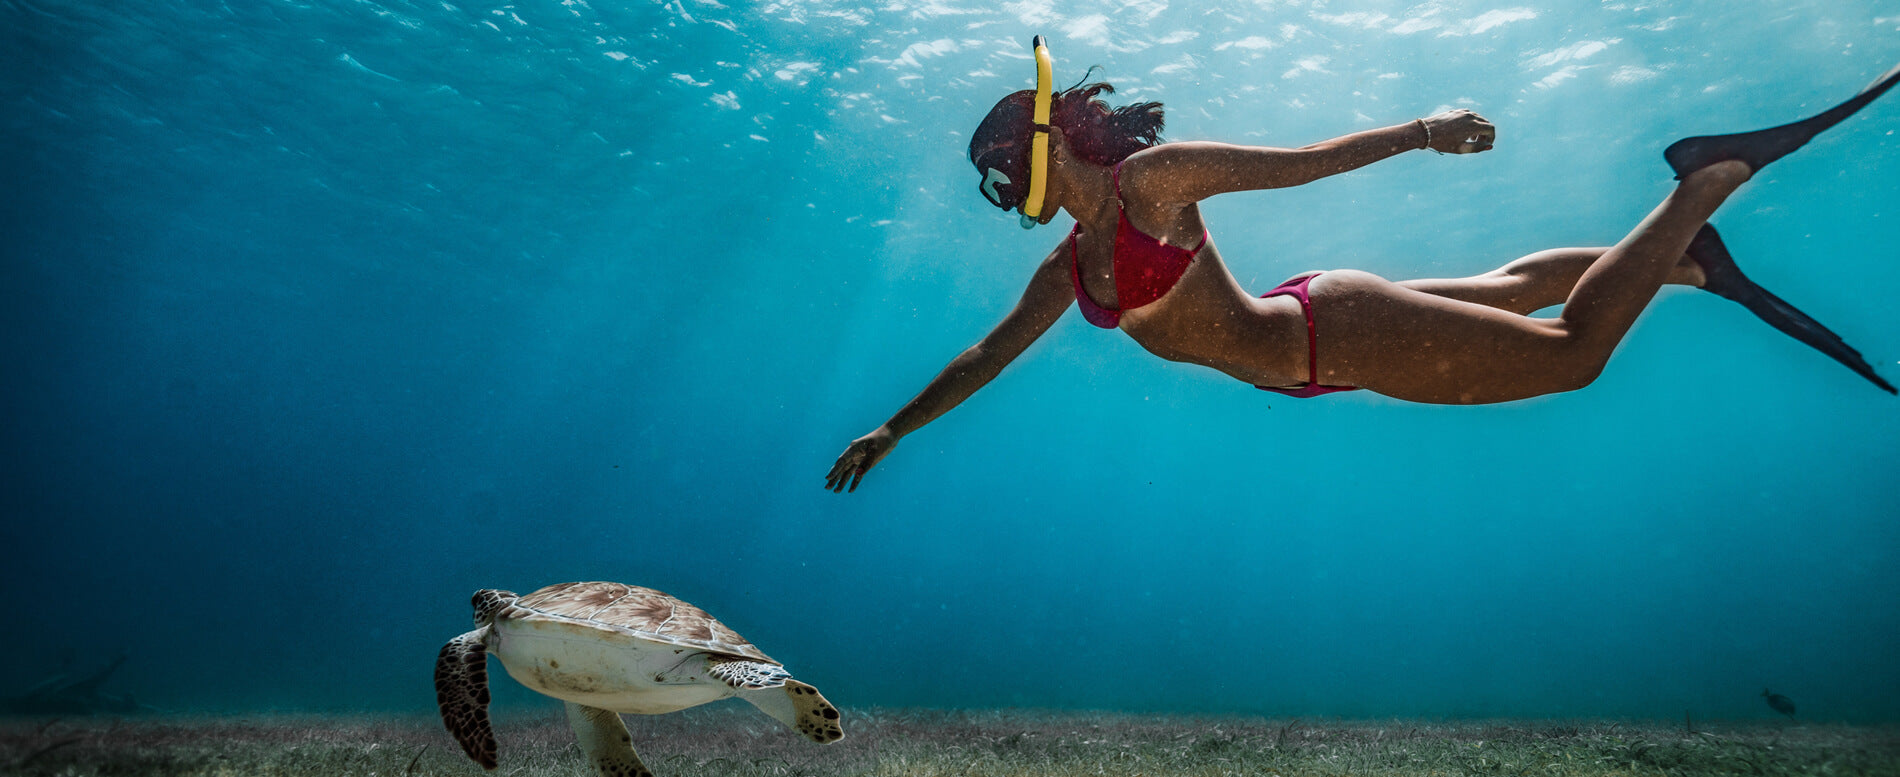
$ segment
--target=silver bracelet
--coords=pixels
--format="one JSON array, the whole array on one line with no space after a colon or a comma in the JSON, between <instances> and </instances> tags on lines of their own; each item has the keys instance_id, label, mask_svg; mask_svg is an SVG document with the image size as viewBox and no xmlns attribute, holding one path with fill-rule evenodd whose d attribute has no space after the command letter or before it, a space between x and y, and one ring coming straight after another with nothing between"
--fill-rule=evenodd
<instances>
[{"instance_id":1,"label":"silver bracelet","mask_svg":"<svg viewBox=\"0 0 1900 777\"><path fill-rule=\"evenodd\" d=\"M1442 155L1443 151L1436 151L1436 149L1431 149L1431 133L1429 127L1422 118L1415 119L1423 131L1425 136L1424 149L1430 149Z\"/></svg>"}]
</instances>

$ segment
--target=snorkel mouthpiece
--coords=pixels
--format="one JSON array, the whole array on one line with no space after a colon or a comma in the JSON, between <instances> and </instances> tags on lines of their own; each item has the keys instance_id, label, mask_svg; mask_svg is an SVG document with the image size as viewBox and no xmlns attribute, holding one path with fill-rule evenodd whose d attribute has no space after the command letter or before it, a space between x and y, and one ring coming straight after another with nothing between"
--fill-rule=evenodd
<instances>
[{"instance_id":1,"label":"snorkel mouthpiece","mask_svg":"<svg viewBox=\"0 0 1900 777\"><path fill-rule=\"evenodd\" d=\"M1020 224L1023 229L1031 229L1038 224L1042 215L1047 177L1047 164L1052 94L1052 59L1043 36L1035 35L1032 42L1037 70L1036 93L1034 107L1030 162L1029 193L1021 208Z\"/></svg>"}]
</instances>

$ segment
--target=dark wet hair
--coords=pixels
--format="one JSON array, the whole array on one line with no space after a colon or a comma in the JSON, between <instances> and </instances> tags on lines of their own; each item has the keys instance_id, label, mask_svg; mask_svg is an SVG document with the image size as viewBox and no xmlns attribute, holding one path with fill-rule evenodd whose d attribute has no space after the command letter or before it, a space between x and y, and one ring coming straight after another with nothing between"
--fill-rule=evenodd
<instances>
[{"instance_id":1,"label":"dark wet hair","mask_svg":"<svg viewBox=\"0 0 1900 777\"><path fill-rule=\"evenodd\" d=\"M1164 125L1163 108L1160 102L1140 102L1116 108L1097 98L1100 94L1113 94L1114 86L1104 82L1093 82L1072 87L1052 95L1051 124L1061 128L1070 148L1081 158L1095 164L1112 165L1140 150L1158 144ZM973 134L969 150L972 163L986 150L1020 144L1025 160L1033 120L1034 90L1024 90L1007 95L995 105Z\"/></svg>"}]
</instances>

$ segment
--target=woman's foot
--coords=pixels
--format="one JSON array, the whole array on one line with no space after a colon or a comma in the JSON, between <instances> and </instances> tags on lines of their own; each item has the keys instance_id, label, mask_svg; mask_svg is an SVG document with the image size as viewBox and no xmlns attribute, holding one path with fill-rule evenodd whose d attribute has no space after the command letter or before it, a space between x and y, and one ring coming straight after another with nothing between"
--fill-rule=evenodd
<instances>
[{"instance_id":1,"label":"woman's foot","mask_svg":"<svg viewBox=\"0 0 1900 777\"><path fill-rule=\"evenodd\" d=\"M1896 392L1895 387L1880 377L1860 354L1829 329L1746 277L1735 263L1715 229L1705 223L1690 244L1686 253L1701 269L1705 278L1701 288L1742 305L1767 323L1833 358L1891 394Z\"/></svg>"},{"instance_id":2,"label":"woman's foot","mask_svg":"<svg viewBox=\"0 0 1900 777\"><path fill-rule=\"evenodd\" d=\"M1680 259L1665 284L1678 285L1700 288L1704 287L1707 281L1707 275L1702 266L1686 253Z\"/></svg>"},{"instance_id":3,"label":"woman's foot","mask_svg":"<svg viewBox=\"0 0 1900 777\"><path fill-rule=\"evenodd\" d=\"M1692 208L1700 209L1700 216L1691 216L1690 224L1704 223L1721 205L1752 177L1754 171L1745 163L1737 160L1720 160L1685 174L1670 197L1672 201L1678 201Z\"/></svg>"},{"instance_id":4,"label":"woman's foot","mask_svg":"<svg viewBox=\"0 0 1900 777\"><path fill-rule=\"evenodd\" d=\"M1739 160L1756 171L1801 147L1822 132L1849 117L1900 82L1900 66L1896 66L1852 98L1822 113L1801 121L1762 130L1725 135L1692 137L1677 141L1665 150L1665 157L1679 180L1697 170L1720 161Z\"/></svg>"}]
</instances>

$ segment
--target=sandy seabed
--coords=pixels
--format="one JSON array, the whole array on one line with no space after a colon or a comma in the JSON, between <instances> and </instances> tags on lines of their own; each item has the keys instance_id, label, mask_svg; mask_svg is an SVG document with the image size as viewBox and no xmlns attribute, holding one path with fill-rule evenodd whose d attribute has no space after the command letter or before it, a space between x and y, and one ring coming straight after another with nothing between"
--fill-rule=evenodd
<instances>
[{"instance_id":1,"label":"sandy seabed","mask_svg":"<svg viewBox=\"0 0 1900 777\"><path fill-rule=\"evenodd\" d=\"M646 765L660 777L712 776L989 777L1369 775L1900 775L1900 725L1863 726L1786 721L1430 720L1355 720L1161 716L1100 712L1014 710L846 709L846 739L821 747L741 704L723 703L664 716L626 716L635 745ZM478 775L484 772L464 755L433 716L268 714L215 716L165 715L118 718L0 718L0 774L69 777L96 775ZM591 775L558 707L497 714L501 765L493 774L526 777Z\"/></svg>"}]
</instances>

